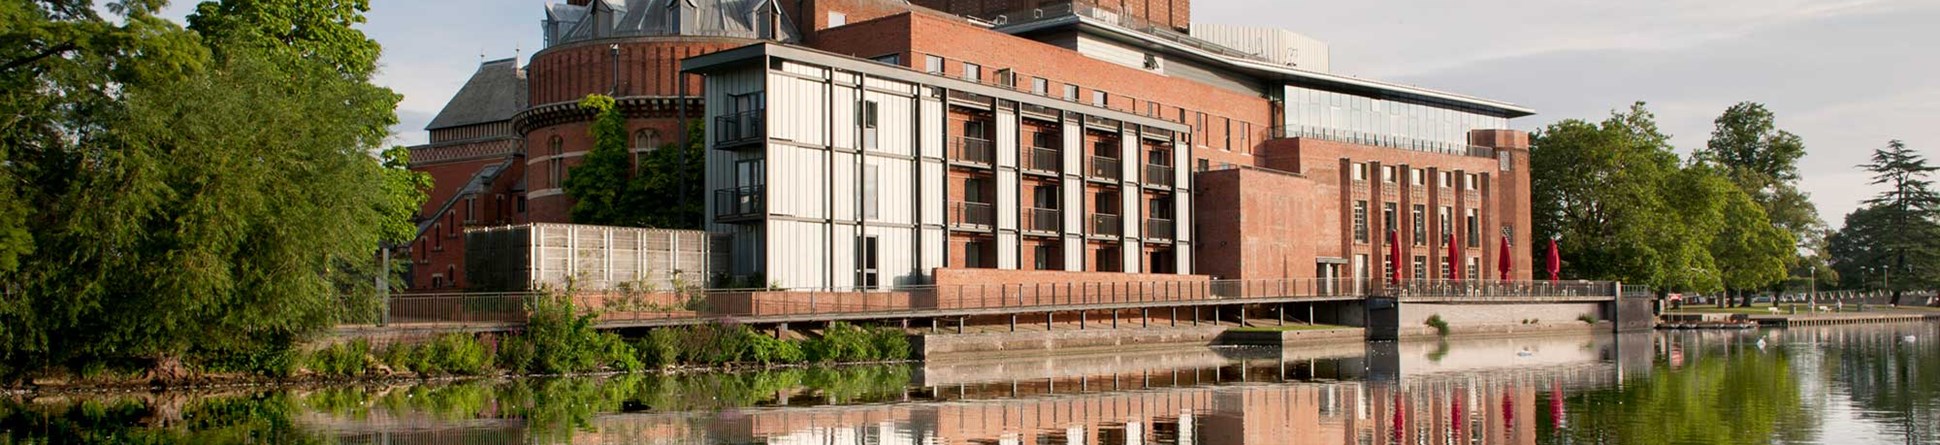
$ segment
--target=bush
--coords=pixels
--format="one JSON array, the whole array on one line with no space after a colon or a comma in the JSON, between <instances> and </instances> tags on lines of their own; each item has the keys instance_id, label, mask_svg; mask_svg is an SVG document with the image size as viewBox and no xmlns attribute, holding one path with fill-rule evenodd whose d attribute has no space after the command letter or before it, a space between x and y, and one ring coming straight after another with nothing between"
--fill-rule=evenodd
<instances>
[{"instance_id":1,"label":"bush","mask_svg":"<svg viewBox=\"0 0 1940 445\"><path fill-rule=\"evenodd\" d=\"M423 346L416 348L416 352L423 356L415 362L425 368L419 371L428 374L479 375L486 372L492 361L485 345L472 335L460 333L447 333L439 336Z\"/></svg>"},{"instance_id":2,"label":"bush","mask_svg":"<svg viewBox=\"0 0 1940 445\"><path fill-rule=\"evenodd\" d=\"M415 361L419 359L414 345L400 343L393 345L386 349L381 358L382 362L391 368L395 372L411 372L421 366Z\"/></svg>"},{"instance_id":3,"label":"bush","mask_svg":"<svg viewBox=\"0 0 1940 445\"><path fill-rule=\"evenodd\" d=\"M681 336L683 330L679 328L663 328L650 331L648 335L636 341L634 345L636 356L643 365L662 367L672 366L680 363L679 350L682 341Z\"/></svg>"},{"instance_id":4,"label":"bush","mask_svg":"<svg viewBox=\"0 0 1940 445\"><path fill-rule=\"evenodd\" d=\"M532 365L533 370L544 373L570 373L594 370L600 365L602 340L594 327L595 314L582 314L569 296L558 294L546 294L534 298L529 306L530 315L526 335L535 350L535 355Z\"/></svg>"},{"instance_id":5,"label":"bush","mask_svg":"<svg viewBox=\"0 0 1940 445\"><path fill-rule=\"evenodd\" d=\"M807 355L801 346L800 342L781 339L751 332L755 336L751 338L752 345L750 349L751 355L749 361L764 365L801 363L806 361Z\"/></svg>"},{"instance_id":6,"label":"bush","mask_svg":"<svg viewBox=\"0 0 1940 445\"><path fill-rule=\"evenodd\" d=\"M368 367L369 343L364 338L351 341L333 344L317 350L310 355L308 369L321 376L337 378L350 378L364 375Z\"/></svg>"},{"instance_id":7,"label":"bush","mask_svg":"<svg viewBox=\"0 0 1940 445\"><path fill-rule=\"evenodd\" d=\"M866 329L843 322L836 322L830 324L821 337L810 342L807 351L811 359L818 362L849 361L873 361L878 359L874 335Z\"/></svg>"},{"instance_id":8,"label":"bush","mask_svg":"<svg viewBox=\"0 0 1940 445\"><path fill-rule=\"evenodd\" d=\"M875 347L879 359L897 361L910 359L911 355L911 346L908 340L908 335L900 329L890 328L881 328L876 331L875 340Z\"/></svg>"},{"instance_id":9,"label":"bush","mask_svg":"<svg viewBox=\"0 0 1940 445\"><path fill-rule=\"evenodd\" d=\"M496 361L500 368L516 374L525 374L531 370L536 354L533 344L527 339L521 336L508 336L501 339L498 347Z\"/></svg>"},{"instance_id":10,"label":"bush","mask_svg":"<svg viewBox=\"0 0 1940 445\"><path fill-rule=\"evenodd\" d=\"M1426 325L1434 328L1439 336L1447 336L1450 332L1450 328L1447 322L1440 317L1439 314L1432 314L1425 322Z\"/></svg>"},{"instance_id":11,"label":"bush","mask_svg":"<svg viewBox=\"0 0 1940 445\"><path fill-rule=\"evenodd\" d=\"M636 350L617 334L609 332L599 335L593 350L596 356L596 365L609 367L613 369L628 372L635 372L645 369L644 365L637 355Z\"/></svg>"},{"instance_id":12,"label":"bush","mask_svg":"<svg viewBox=\"0 0 1940 445\"><path fill-rule=\"evenodd\" d=\"M1596 324L1599 320L1595 317L1588 314L1579 315L1578 320L1588 324Z\"/></svg>"}]
</instances>

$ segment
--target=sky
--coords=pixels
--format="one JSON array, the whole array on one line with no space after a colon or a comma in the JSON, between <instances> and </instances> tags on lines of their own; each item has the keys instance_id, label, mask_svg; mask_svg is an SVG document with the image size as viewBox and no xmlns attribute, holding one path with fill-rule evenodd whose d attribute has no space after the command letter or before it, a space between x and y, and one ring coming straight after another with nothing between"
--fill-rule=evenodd
<instances>
[{"instance_id":1,"label":"sky","mask_svg":"<svg viewBox=\"0 0 1940 445\"><path fill-rule=\"evenodd\" d=\"M1327 0L1200 0L1194 4L1194 22L1278 27L1329 42L1333 72L1502 100L1534 108L1539 114L1511 121L1518 129L1533 130L1562 119L1598 120L1634 101L1645 101L1682 152L1705 145L1717 114L1740 101L1761 102L1776 114L1779 127L1802 136L1809 153L1800 163L1803 185L1831 227L1878 190L1856 166L1893 138L1931 157L1940 158L1940 60L1934 56L1939 45L1940 0ZM388 0L374 2L363 30L385 47L378 83L403 94L394 142L411 145L427 140L422 129L484 59L525 58L539 48L544 0ZM171 9L178 19L193 8L193 1L177 0Z\"/></svg>"}]
</instances>

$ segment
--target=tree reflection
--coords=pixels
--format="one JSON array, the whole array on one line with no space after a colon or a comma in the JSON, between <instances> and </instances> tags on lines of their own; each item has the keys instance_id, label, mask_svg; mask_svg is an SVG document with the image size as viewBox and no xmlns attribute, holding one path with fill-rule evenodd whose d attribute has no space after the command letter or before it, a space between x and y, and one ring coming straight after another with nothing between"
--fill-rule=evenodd
<instances>
[{"instance_id":1,"label":"tree reflection","mask_svg":"<svg viewBox=\"0 0 1940 445\"><path fill-rule=\"evenodd\" d=\"M1799 377L1793 372L1793 357L1782 348L1760 349L1747 342L1752 338L1742 338L1710 349L1708 355L1675 371L1662 361L1648 377L1626 383L1622 389L1610 388L1589 391L1566 397L1567 411L1572 414L1567 425L1544 435L1552 443L1601 443L1610 438L1620 438L1622 443L1647 444L1728 444L1809 441L1822 413L1807 409L1802 400ZM1687 352L1693 345L1683 345Z\"/></svg>"}]
</instances>

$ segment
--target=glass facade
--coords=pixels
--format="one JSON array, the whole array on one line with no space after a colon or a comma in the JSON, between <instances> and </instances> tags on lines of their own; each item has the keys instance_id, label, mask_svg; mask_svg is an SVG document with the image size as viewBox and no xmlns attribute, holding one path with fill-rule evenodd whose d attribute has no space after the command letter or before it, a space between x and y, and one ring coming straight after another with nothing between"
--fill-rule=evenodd
<instances>
[{"instance_id":1,"label":"glass facade","mask_svg":"<svg viewBox=\"0 0 1940 445\"><path fill-rule=\"evenodd\" d=\"M1477 129L1509 129L1508 118L1433 106L1379 99L1363 96L1289 85L1285 87L1285 130L1280 133L1285 137L1308 137L1354 143L1430 151L1464 152L1468 151L1468 132Z\"/></svg>"}]
</instances>

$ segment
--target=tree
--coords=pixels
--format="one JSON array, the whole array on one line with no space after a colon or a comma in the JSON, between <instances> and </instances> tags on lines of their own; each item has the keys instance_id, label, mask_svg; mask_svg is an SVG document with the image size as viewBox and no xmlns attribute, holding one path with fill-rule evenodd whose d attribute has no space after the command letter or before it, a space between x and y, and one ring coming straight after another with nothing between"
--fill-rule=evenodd
<instances>
[{"instance_id":1,"label":"tree","mask_svg":"<svg viewBox=\"0 0 1940 445\"><path fill-rule=\"evenodd\" d=\"M1709 235L1718 225L1719 212L1710 206L1715 184L1681 173L1676 156L1645 106L1639 102L1623 112L1615 112L1600 124L1570 119L1547 126L1533 135L1531 157L1533 209L1538 236L1559 235L1566 247L1562 254L1567 275L1650 285L1658 289L1713 290L1721 284L1709 256Z\"/></svg>"},{"instance_id":2,"label":"tree","mask_svg":"<svg viewBox=\"0 0 1940 445\"><path fill-rule=\"evenodd\" d=\"M635 210L623 205L630 177L628 139L623 112L612 97L595 94L582 99L580 106L597 112L590 132L595 145L578 165L571 168L563 185L566 195L575 200L570 212L574 223L599 225L630 226L638 224Z\"/></svg>"},{"instance_id":3,"label":"tree","mask_svg":"<svg viewBox=\"0 0 1940 445\"><path fill-rule=\"evenodd\" d=\"M1877 276L1885 287L1893 293L1893 304L1899 304L1902 291L1910 289L1929 289L1940 283L1940 223L1936 223L1936 208L1940 206L1940 195L1936 195L1928 178L1936 169L1920 154L1908 148L1900 141L1894 140L1884 149L1876 149L1869 163L1858 166L1874 174L1872 184L1888 187L1878 196L1864 201L1865 207L1847 216L1844 227L1827 242L1833 251L1833 260L1843 276L1866 279Z\"/></svg>"},{"instance_id":4,"label":"tree","mask_svg":"<svg viewBox=\"0 0 1940 445\"><path fill-rule=\"evenodd\" d=\"M349 309L370 298L379 241L406 241L415 230L409 219L422 203L426 177L403 170L398 150L374 157L395 117L396 94L348 74L375 69L295 56L322 50L306 40L275 44L213 29L201 36L151 16L159 1L121 1L109 8L122 14L121 25L96 16L90 2L68 1L0 6L14 26L0 33L28 32L29 48L67 48L56 57L36 57L9 45L0 54L12 67L0 73L7 105L27 105L18 126L0 126L0 176L12 196L35 204L21 220L33 243L0 280L0 377L48 369L106 363L142 364L165 379L180 372L185 359L204 366L286 360L295 343L354 315ZM104 31L106 36L72 34L77 29Z\"/></svg>"},{"instance_id":5,"label":"tree","mask_svg":"<svg viewBox=\"0 0 1940 445\"><path fill-rule=\"evenodd\" d=\"M705 167L703 126L697 121L691 121L685 125L687 144L669 143L648 153L641 160L639 171L629 187L630 195L628 207L641 210L638 221L644 226L674 229L700 229L704 211L703 175Z\"/></svg>"},{"instance_id":6,"label":"tree","mask_svg":"<svg viewBox=\"0 0 1940 445\"><path fill-rule=\"evenodd\" d=\"M1800 177L1797 164L1805 153L1805 146L1798 136L1776 128L1775 116L1760 103L1743 102L1730 107L1714 121L1714 131L1706 147L1693 153L1697 162L1718 165L1726 176L1761 207L1767 219L1790 234L1792 239L1808 241L1822 233L1823 224L1808 196L1797 188ZM1800 263L1797 254L1788 254L1784 259L1788 267Z\"/></svg>"},{"instance_id":7,"label":"tree","mask_svg":"<svg viewBox=\"0 0 1940 445\"><path fill-rule=\"evenodd\" d=\"M271 52L273 58L293 60L310 60L326 64L353 80L367 81L375 73L382 46L352 26L365 22L365 15L369 10L369 0L222 0L201 2L188 18L189 28L204 36L232 41L228 45Z\"/></svg>"}]
</instances>

